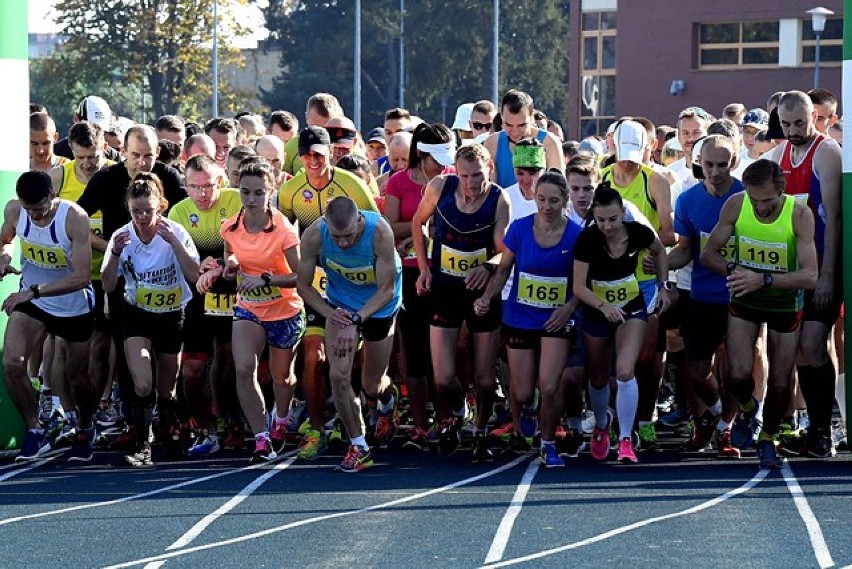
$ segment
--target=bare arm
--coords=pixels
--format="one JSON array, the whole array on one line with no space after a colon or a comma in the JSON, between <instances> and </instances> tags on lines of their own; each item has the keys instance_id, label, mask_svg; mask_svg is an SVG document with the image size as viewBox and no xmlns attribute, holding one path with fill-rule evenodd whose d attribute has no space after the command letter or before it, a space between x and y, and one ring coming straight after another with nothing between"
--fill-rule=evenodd
<instances>
[{"instance_id":1,"label":"bare arm","mask_svg":"<svg viewBox=\"0 0 852 569\"><path fill-rule=\"evenodd\" d=\"M675 247L670 250L667 257L669 269L674 270L684 267L691 261L691 249L692 245L689 237L682 235L678 235L678 241Z\"/></svg>"},{"instance_id":2,"label":"bare arm","mask_svg":"<svg viewBox=\"0 0 852 569\"><path fill-rule=\"evenodd\" d=\"M798 269L787 273L773 274L772 287L784 289L813 289L817 286L818 278L818 267L817 256L814 239L814 220L812 212L806 205L797 202L793 216L793 226L796 236L796 248L798 263Z\"/></svg>"},{"instance_id":3,"label":"bare arm","mask_svg":"<svg viewBox=\"0 0 852 569\"><path fill-rule=\"evenodd\" d=\"M71 241L71 257L73 261L73 272L53 283L39 285L39 292L40 296L51 296L60 295L83 289L90 284L91 258L90 232L89 230L88 217L82 209L75 205L69 209L66 221L66 231Z\"/></svg>"},{"instance_id":4,"label":"bare arm","mask_svg":"<svg viewBox=\"0 0 852 569\"><path fill-rule=\"evenodd\" d=\"M424 191L424 195L411 222L411 234L420 275L418 278L416 287L419 294L423 294L431 289L431 283L432 277L427 254L428 247L425 229L434 213L446 180L445 176L438 176L429 183Z\"/></svg>"},{"instance_id":5,"label":"bare arm","mask_svg":"<svg viewBox=\"0 0 852 569\"><path fill-rule=\"evenodd\" d=\"M650 182L650 190L651 196L655 203L660 225L658 233L660 239L663 245L670 246L675 245L677 240L673 227L673 214L671 200L671 189L668 181L665 177L658 173L654 172L651 177Z\"/></svg>"},{"instance_id":6,"label":"bare arm","mask_svg":"<svg viewBox=\"0 0 852 569\"><path fill-rule=\"evenodd\" d=\"M400 240L412 235L412 225L410 222L400 221L400 212L401 202L395 195L386 194L385 199L385 207L384 214L391 226L395 239Z\"/></svg>"},{"instance_id":7,"label":"bare arm","mask_svg":"<svg viewBox=\"0 0 852 569\"><path fill-rule=\"evenodd\" d=\"M357 312L363 319L367 319L388 304L393 298L396 285L396 253L393 236L390 226L385 221L380 221L376 227L373 243L376 257L375 271L377 291Z\"/></svg>"},{"instance_id":8,"label":"bare arm","mask_svg":"<svg viewBox=\"0 0 852 569\"><path fill-rule=\"evenodd\" d=\"M319 229L320 220L317 220L306 229L302 236L300 246L300 256L297 273L297 291L304 301L308 305L326 318L330 317L333 311L326 301L313 287L313 280L321 248L321 237Z\"/></svg>"},{"instance_id":9,"label":"bare arm","mask_svg":"<svg viewBox=\"0 0 852 569\"><path fill-rule=\"evenodd\" d=\"M700 257L701 263L709 269L723 275L727 274L728 261L720 252L734 233L734 227L742 205L743 195L734 195L726 201L720 213L720 219L714 228Z\"/></svg>"},{"instance_id":10,"label":"bare arm","mask_svg":"<svg viewBox=\"0 0 852 569\"><path fill-rule=\"evenodd\" d=\"M547 170L555 169L564 174L565 168L565 163L564 156L561 145L558 138L553 134L549 132L545 136L544 144Z\"/></svg>"},{"instance_id":11,"label":"bare arm","mask_svg":"<svg viewBox=\"0 0 852 569\"><path fill-rule=\"evenodd\" d=\"M820 181L820 187L825 218L824 248L822 261L819 270L819 280L816 287L814 300L818 308L827 306L839 291L835 290L835 276L837 272L841 248L841 179L842 175L840 147L833 141L825 141L818 148L814 157L814 168Z\"/></svg>"},{"instance_id":12,"label":"bare arm","mask_svg":"<svg viewBox=\"0 0 852 569\"><path fill-rule=\"evenodd\" d=\"M497 133L493 133L487 137L483 144L485 148L489 153L492 159L492 161L496 163L497 157L497 150L499 137L500 133L498 131ZM494 181L496 180L496 168L493 168L491 174L491 180Z\"/></svg>"},{"instance_id":13,"label":"bare arm","mask_svg":"<svg viewBox=\"0 0 852 569\"><path fill-rule=\"evenodd\" d=\"M0 280L8 274L20 274L20 270L12 266L13 242L16 235L16 226L19 218L21 207L20 203L16 198L8 202L4 209L4 219L0 233Z\"/></svg>"}]
</instances>

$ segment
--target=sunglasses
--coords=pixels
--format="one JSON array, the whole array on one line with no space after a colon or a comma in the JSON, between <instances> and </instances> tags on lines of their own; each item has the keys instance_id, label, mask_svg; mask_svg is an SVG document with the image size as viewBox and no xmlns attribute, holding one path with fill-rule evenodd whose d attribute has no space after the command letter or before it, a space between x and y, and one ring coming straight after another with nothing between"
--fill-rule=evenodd
<instances>
[{"instance_id":1,"label":"sunglasses","mask_svg":"<svg viewBox=\"0 0 852 569\"><path fill-rule=\"evenodd\" d=\"M492 127L492 123L487 123L471 122L471 127L475 130L488 130Z\"/></svg>"}]
</instances>

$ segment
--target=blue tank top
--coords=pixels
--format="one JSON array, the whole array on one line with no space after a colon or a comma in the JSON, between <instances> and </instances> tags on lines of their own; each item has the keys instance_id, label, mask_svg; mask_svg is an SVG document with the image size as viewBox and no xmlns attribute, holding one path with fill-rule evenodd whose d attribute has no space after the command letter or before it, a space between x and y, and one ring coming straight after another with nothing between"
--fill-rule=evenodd
<instances>
[{"instance_id":1,"label":"blue tank top","mask_svg":"<svg viewBox=\"0 0 852 569\"><path fill-rule=\"evenodd\" d=\"M492 184L485 199L479 209L473 213L465 213L458 210L455 195L459 179L455 176L448 176L437 204L434 215L433 244L431 262L433 285L446 287L465 288L464 280L470 270L483 264L495 254L494 235L497 208L502 190L498 187Z\"/></svg>"},{"instance_id":2,"label":"blue tank top","mask_svg":"<svg viewBox=\"0 0 852 569\"><path fill-rule=\"evenodd\" d=\"M329 302L335 306L351 311L356 311L363 307L378 291L376 279L376 256L374 250L374 235L377 224L381 222L381 217L377 212L359 211L365 221L365 228L359 240L350 248L342 249L336 244L329 231L325 219L321 217L320 226L322 241L322 251L320 255L320 262L327 275L327 285L326 292ZM401 260L396 253L394 257L395 270L394 297L384 306L371 316L377 318L390 317L398 311L402 300Z\"/></svg>"},{"instance_id":3,"label":"blue tank top","mask_svg":"<svg viewBox=\"0 0 852 569\"><path fill-rule=\"evenodd\" d=\"M717 304L728 304L730 293L728 289L726 276L710 270L701 263L700 256L714 227L718 223L722 207L731 196L744 191L744 187L741 181L734 179L732 186L727 193L719 198L708 193L703 183L698 183L679 196L675 205L674 231L678 234L688 236L691 245L690 257L693 262L691 289L691 298L701 302ZM735 238L732 236L727 244L719 252L730 261L736 260Z\"/></svg>"},{"instance_id":4,"label":"blue tank top","mask_svg":"<svg viewBox=\"0 0 852 569\"><path fill-rule=\"evenodd\" d=\"M495 182L500 186L505 188L517 183L514 171L512 151L509 144L509 140L505 131L501 131L498 136L497 150L495 160ZM535 138L543 144L546 137L547 131L539 128Z\"/></svg>"},{"instance_id":5,"label":"blue tank top","mask_svg":"<svg viewBox=\"0 0 852 569\"><path fill-rule=\"evenodd\" d=\"M504 241L506 248L514 252L515 262L511 291L507 300L503 302L502 322L510 326L524 329L541 330L553 311L568 302L572 297L574 246L582 228L572 221L568 220L560 241L552 247L543 248L535 240L533 227L535 214L514 221L510 226Z\"/></svg>"}]
</instances>

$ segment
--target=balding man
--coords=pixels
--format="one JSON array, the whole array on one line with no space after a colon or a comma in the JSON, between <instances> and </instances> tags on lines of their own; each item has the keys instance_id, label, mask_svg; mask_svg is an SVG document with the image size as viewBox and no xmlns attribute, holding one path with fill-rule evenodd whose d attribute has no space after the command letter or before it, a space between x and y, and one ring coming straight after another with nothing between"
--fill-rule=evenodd
<instances>
[{"instance_id":1,"label":"balding man","mask_svg":"<svg viewBox=\"0 0 852 569\"><path fill-rule=\"evenodd\" d=\"M263 157L272 165L276 180L276 187L282 184L292 177L281 169L285 160L285 147L284 143L278 136L272 135L265 135L258 138L255 144L255 151L257 155Z\"/></svg>"},{"instance_id":2,"label":"balding man","mask_svg":"<svg viewBox=\"0 0 852 569\"><path fill-rule=\"evenodd\" d=\"M800 388L807 405L810 424L807 435L783 442L783 449L823 459L835 454L831 437L831 421L835 389L836 371L828 352L828 336L838 317L842 301L840 253L841 193L841 150L836 141L818 132L815 124L817 114L809 95L800 91L790 91L781 96L777 111L786 140L772 151L770 158L780 165L786 179L786 193L795 197L798 202L806 204L813 214L815 223L815 241L818 259L819 275L815 290L805 292L803 320L798 347L797 368Z\"/></svg>"},{"instance_id":3,"label":"balding man","mask_svg":"<svg viewBox=\"0 0 852 569\"><path fill-rule=\"evenodd\" d=\"M375 163L375 168L374 173L377 177L377 185L382 190L387 182L388 178L396 172L405 170L408 166L411 142L413 137L410 132L399 132L392 136L388 145L387 155ZM379 176L378 171L388 169L385 173ZM381 164L383 160L386 165Z\"/></svg>"},{"instance_id":4,"label":"balding man","mask_svg":"<svg viewBox=\"0 0 852 569\"><path fill-rule=\"evenodd\" d=\"M180 161L184 164L191 158L196 155L203 154L215 159L216 149L215 143L211 137L203 133L199 133L191 136L186 139L183 146L183 150Z\"/></svg>"},{"instance_id":5,"label":"balding man","mask_svg":"<svg viewBox=\"0 0 852 569\"><path fill-rule=\"evenodd\" d=\"M337 470L344 472L357 472L373 465L372 453L365 439L365 427L359 399L352 389L351 374L359 339L363 339L363 361L361 382L368 402L375 402L378 416L376 439L381 440L386 431L392 437L398 426L397 402L398 394L386 374L393 345L393 334L396 315L401 305L401 261L395 249L393 233L388 223L376 212L358 210L354 201L346 197L339 197L330 201L323 217L309 227L302 236L297 288L304 301L324 317L326 322L325 337L334 402L350 440L349 450ZM312 285L317 265L321 265L327 276L326 300Z\"/></svg>"}]
</instances>

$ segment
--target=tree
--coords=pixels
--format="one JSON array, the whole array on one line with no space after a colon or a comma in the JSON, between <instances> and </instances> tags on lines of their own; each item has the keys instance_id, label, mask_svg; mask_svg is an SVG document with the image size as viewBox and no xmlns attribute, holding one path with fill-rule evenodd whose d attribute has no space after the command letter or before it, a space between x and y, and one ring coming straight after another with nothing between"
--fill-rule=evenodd
<instances>
[{"instance_id":1,"label":"tree","mask_svg":"<svg viewBox=\"0 0 852 569\"><path fill-rule=\"evenodd\" d=\"M493 3L480 0L408 0L405 13L406 107L426 120L451 122L457 105L491 97ZM282 70L272 89L262 96L268 106L302 112L307 97L318 91L334 92L351 116L354 29L353 0L271 0L265 13L272 42L282 49ZM503 92L511 87L524 88L534 96L538 107L554 118L562 118L567 100L567 0L537 0L534 11L525 0L501 0L500 61L500 87ZM399 0L364 0L362 10L362 112L364 129L380 124L385 110L398 105Z\"/></svg>"},{"instance_id":2,"label":"tree","mask_svg":"<svg viewBox=\"0 0 852 569\"><path fill-rule=\"evenodd\" d=\"M86 68L86 75L97 74L111 78L117 75L121 84L143 85L150 98L150 108L155 116L166 114L180 114L192 119L209 115L209 102L212 96L211 65L211 44L213 21L213 0L74 0L65 0L55 6L56 21L67 41L63 48L66 60L76 62L76 69ZM239 50L227 46L227 39L245 36L249 31L237 25L234 19L227 16L235 4L248 0L219 0L220 10L220 65L243 65ZM224 108L236 108L238 100L246 95L230 89L224 77L219 77L220 97Z\"/></svg>"}]
</instances>

